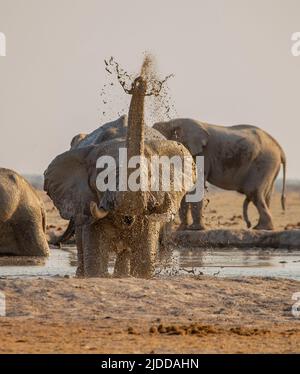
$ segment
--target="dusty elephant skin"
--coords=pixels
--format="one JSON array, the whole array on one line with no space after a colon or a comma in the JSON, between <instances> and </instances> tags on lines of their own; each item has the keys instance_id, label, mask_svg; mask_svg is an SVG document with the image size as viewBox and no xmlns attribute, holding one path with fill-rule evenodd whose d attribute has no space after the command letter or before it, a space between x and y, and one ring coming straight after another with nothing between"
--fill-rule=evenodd
<instances>
[{"instance_id":1,"label":"dusty elephant skin","mask_svg":"<svg viewBox=\"0 0 300 374\"><path fill-rule=\"evenodd\" d=\"M45 212L43 204L39 196L26 180L15 172L1 167L0 172L0 255L6 255L29 256L48 256L48 246L45 234L46 220Z\"/></svg>"},{"instance_id":2,"label":"dusty elephant skin","mask_svg":"<svg viewBox=\"0 0 300 374\"><path fill-rule=\"evenodd\" d=\"M147 88L147 79L141 76L134 81L131 92L132 96L129 112L127 128L127 117L125 116L95 131L80 141L76 147L56 157L45 172L45 189L59 210L62 217L66 219L73 219L76 227L76 241L78 253L78 264L77 275L90 277L107 276L109 251L114 250L117 254L115 269L115 276L131 275L141 277L149 277L153 274L161 224L175 214L186 191L156 191L150 192L134 191L113 191L99 192L96 186L97 171L96 162L100 156L111 156L118 162L119 149L127 147L128 159L133 156L144 156L148 159L154 155L189 157L190 153L184 146L176 142L166 140L160 133L144 126L144 99Z\"/></svg>"},{"instance_id":3,"label":"dusty elephant skin","mask_svg":"<svg viewBox=\"0 0 300 374\"><path fill-rule=\"evenodd\" d=\"M285 209L285 194L286 160L284 152L276 140L260 128L249 125L240 125L228 127L213 125L190 119L177 119L166 122L155 123L153 127L162 133L166 138L179 141L188 148L193 156L204 156L204 180L223 189L236 191L246 195L243 208L244 217L248 228L252 227L247 215L248 203L253 202L259 213L259 223L253 228L258 229L273 230L274 226L269 208L275 180L282 164L284 174L282 194L282 208ZM191 211L194 223L188 228L198 230L205 229L203 222L202 209L203 202L191 204ZM183 202L180 212L182 224L181 228L185 229L188 225L187 219L188 205Z\"/></svg>"}]
</instances>

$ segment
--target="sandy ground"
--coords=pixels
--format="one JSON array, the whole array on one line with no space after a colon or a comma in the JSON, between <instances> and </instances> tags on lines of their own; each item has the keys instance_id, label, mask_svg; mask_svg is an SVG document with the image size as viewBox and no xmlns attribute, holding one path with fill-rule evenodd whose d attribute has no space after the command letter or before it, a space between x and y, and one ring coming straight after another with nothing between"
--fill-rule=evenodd
<instances>
[{"instance_id":1,"label":"sandy ground","mask_svg":"<svg viewBox=\"0 0 300 374\"><path fill-rule=\"evenodd\" d=\"M143 280L130 278L122 279L82 279L64 278L0 279L0 290L6 295L7 317L0 317L0 353L7 353L166 353L209 353L300 352L300 318L293 317L291 310L293 304L292 295L296 292L300 292L300 282L289 280L265 278L253 278L225 279L205 276L193 277L184 276ZM230 192L215 193L211 191L208 196L210 202L206 209L206 223L209 228L245 228L241 215L243 196ZM300 192L294 191L288 194L287 211L283 214L280 208L280 195L276 194L271 205L276 229L300 228ZM48 232L49 238L62 233L68 223L60 219L50 200L42 192L48 215ZM252 206L250 216L254 222L258 218Z\"/></svg>"},{"instance_id":2,"label":"sandy ground","mask_svg":"<svg viewBox=\"0 0 300 374\"><path fill-rule=\"evenodd\" d=\"M295 318L291 312L293 293L300 291L300 282L285 280L250 278L238 279L222 279L210 277L177 277L170 279L139 280L135 279L85 279L57 278L25 280L0 279L0 291L5 292L7 305L7 317L0 318L0 353L50 352L86 353L177 353L300 352L300 319Z\"/></svg>"}]
</instances>

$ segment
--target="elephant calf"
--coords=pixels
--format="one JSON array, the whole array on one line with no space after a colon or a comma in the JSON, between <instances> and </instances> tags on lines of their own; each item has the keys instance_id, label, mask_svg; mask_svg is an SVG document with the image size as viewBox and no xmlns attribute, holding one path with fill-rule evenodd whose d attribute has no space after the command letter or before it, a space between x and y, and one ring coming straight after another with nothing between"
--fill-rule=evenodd
<instances>
[{"instance_id":1,"label":"elephant calf","mask_svg":"<svg viewBox=\"0 0 300 374\"><path fill-rule=\"evenodd\" d=\"M259 213L259 223L253 228L273 230L273 223L269 208L275 180L280 170L282 163L283 167L282 209L285 209L286 158L283 150L276 140L260 128L249 125L238 125L229 127L213 125L190 119L175 119L167 122L156 123L153 127L160 132L168 139L178 141L187 147L193 156L204 156L204 180L216 186L228 190L232 190L246 195L243 212L247 227L251 227L247 212L249 202L253 202ZM193 223L188 229L204 229L202 210L202 202L191 204ZM187 204L182 202L180 214L183 228L187 227Z\"/></svg>"},{"instance_id":2,"label":"elephant calf","mask_svg":"<svg viewBox=\"0 0 300 374\"><path fill-rule=\"evenodd\" d=\"M44 207L42 202L36 192L26 180L15 172L4 168L0 168L0 254L5 255L34 256L48 256L48 245L45 234L45 228L46 224Z\"/></svg>"}]
</instances>

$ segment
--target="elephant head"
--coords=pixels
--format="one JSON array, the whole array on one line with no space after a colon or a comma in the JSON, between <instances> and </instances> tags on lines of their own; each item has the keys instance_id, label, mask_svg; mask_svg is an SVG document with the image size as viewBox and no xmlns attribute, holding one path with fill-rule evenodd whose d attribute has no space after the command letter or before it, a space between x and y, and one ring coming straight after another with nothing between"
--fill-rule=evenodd
<instances>
[{"instance_id":1,"label":"elephant head","mask_svg":"<svg viewBox=\"0 0 300 374\"><path fill-rule=\"evenodd\" d=\"M168 139L172 140L176 140L183 144L186 148L187 147L193 156L202 155L204 149L208 143L209 138L209 134L204 123L195 120L189 119L176 119L164 122L159 122L154 124L153 128L157 130L162 134Z\"/></svg>"},{"instance_id":2,"label":"elephant head","mask_svg":"<svg viewBox=\"0 0 300 374\"><path fill-rule=\"evenodd\" d=\"M147 161L154 155L172 157L176 155L182 159L190 156L188 150L179 143L167 140L155 130L145 127L144 118L144 100L147 89L147 79L141 75L134 82L130 92L132 96L129 110L128 121L126 116L121 117L110 126L105 125L110 136L105 136L103 132L97 130L83 139L79 146L56 157L51 163L45 172L45 189L54 202L63 218L74 220L76 227L76 237L79 263L78 274L86 276L101 276L106 274L109 248L117 251L117 259L115 267L115 272L120 275L130 273L136 276L148 277L152 275L158 239L160 224L171 219L179 208L181 200L185 193L193 184L195 176L194 168L189 183L180 190L171 189L166 191L159 189L154 191L148 190L121 190L118 177L116 190L107 189L102 191L97 186L98 171L96 165L101 156L108 156L116 160L117 178L119 162L118 156L120 148L127 148L127 156L129 161L133 156L144 157ZM102 140L95 142L95 140L100 132ZM128 167L127 171L129 176L132 169ZM114 127L118 131L110 131Z\"/></svg>"}]
</instances>

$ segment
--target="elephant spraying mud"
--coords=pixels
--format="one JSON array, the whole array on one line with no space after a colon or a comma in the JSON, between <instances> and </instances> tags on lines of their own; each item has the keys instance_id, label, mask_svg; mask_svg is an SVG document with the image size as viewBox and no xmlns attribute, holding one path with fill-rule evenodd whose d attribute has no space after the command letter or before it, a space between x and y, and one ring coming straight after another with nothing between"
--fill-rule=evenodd
<instances>
[{"instance_id":1,"label":"elephant spraying mud","mask_svg":"<svg viewBox=\"0 0 300 374\"><path fill-rule=\"evenodd\" d=\"M258 229L273 230L272 217L269 208L275 180L280 170L281 164L283 165L282 209L285 209L286 158L283 150L276 140L260 128L249 125L238 125L229 127L213 125L190 119L175 119L165 122L157 123L152 126L170 140L177 140L187 147L194 157L200 155L204 156L204 180L216 186L228 190L232 190L246 195L243 208L243 214L248 228L252 227L247 213L249 202L253 203L259 212L259 223L253 228ZM188 228L198 230L205 229L203 222L202 208L203 202L191 204L191 211L194 223ZM183 201L180 211L180 216L183 228L187 228L187 204Z\"/></svg>"},{"instance_id":2,"label":"elephant spraying mud","mask_svg":"<svg viewBox=\"0 0 300 374\"><path fill-rule=\"evenodd\" d=\"M192 158L189 152L182 144L165 139L158 131L145 126L144 120L144 103L145 95L149 95L151 83L148 72L146 59L142 68L141 75L135 79L129 92L132 96L128 116L124 116L96 130L80 141L76 147L56 157L50 164L45 172L45 188L64 219L74 219L78 257L77 276L107 276L109 251L116 251L116 260L114 272L117 276L131 275L141 277L151 277L153 273L161 223L169 221L179 209L182 198L192 185L195 180L195 169L193 168L188 185L180 190L171 189L167 191L161 189L154 191L150 190L122 190L119 185L117 190L100 191L97 185L99 171L96 167L97 160L102 156L111 157L118 163L118 154L121 148L126 148L128 160L135 156L139 157L144 156L148 161L154 155L171 157L175 156ZM132 168L128 167L128 175L134 172Z\"/></svg>"},{"instance_id":3,"label":"elephant spraying mud","mask_svg":"<svg viewBox=\"0 0 300 374\"><path fill-rule=\"evenodd\" d=\"M0 168L0 255L30 256L48 256L48 246L45 234L46 222L46 213L41 199L33 188L24 178L13 171L5 168Z\"/></svg>"}]
</instances>

